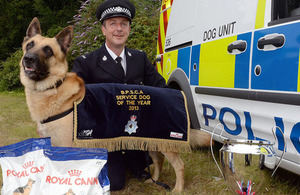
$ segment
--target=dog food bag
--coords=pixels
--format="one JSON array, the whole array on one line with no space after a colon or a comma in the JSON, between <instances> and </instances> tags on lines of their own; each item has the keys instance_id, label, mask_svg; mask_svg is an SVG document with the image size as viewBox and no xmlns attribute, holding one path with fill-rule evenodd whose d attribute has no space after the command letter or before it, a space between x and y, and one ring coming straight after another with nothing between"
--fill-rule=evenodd
<instances>
[{"instance_id":1,"label":"dog food bag","mask_svg":"<svg viewBox=\"0 0 300 195\"><path fill-rule=\"evenodd\" d=\"M109 181L107 175L107 150L99 148L96 149L92 148L73 148L57 147L53 147L49 150L45 150L44 154L47 158L46 160L46 164L42 178L41 185L40 187L43 195L56 195L62 194L91 195L110 194L109 190L110 186Z\"/></svg>"},{"instance_id":2,"label":"dog food bag","mask_svg":"<svg viewBox=\"0 0 300 195\"><path fill-rule=\"evenodd\" d=\"M40 194L40 188L41 176L43 173L45 166L45 162L44 149L48 149L51 147L50 138L46 138L38 139L33 138L18 143L6 146L0 147L0 163L2 170L3 185L1 191L1 195L7 195L30 194Z\"/></svg>"}]
</instances>

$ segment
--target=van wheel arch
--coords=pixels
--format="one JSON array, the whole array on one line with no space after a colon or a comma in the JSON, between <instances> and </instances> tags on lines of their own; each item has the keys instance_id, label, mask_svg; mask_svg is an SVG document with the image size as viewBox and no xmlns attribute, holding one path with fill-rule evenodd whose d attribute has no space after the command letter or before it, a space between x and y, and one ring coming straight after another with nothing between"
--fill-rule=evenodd
<instances>
[{"instance_id":1,"label":"van wheel arch","mask_svg":"<svg viewBox=\"0 0 300 195\"><path fill-rule=\"evenodd\" d=\"M191 127L192 128L196 129L200 129L200 123L199 123L192 94L189 82L187 77L185 73L182 69L177 68L172 72L168 81L167 84L169 87L170 88L174 89L181 90L185 93L187 101L188 110L190 119Z\"/></svg>"}]
</instances>

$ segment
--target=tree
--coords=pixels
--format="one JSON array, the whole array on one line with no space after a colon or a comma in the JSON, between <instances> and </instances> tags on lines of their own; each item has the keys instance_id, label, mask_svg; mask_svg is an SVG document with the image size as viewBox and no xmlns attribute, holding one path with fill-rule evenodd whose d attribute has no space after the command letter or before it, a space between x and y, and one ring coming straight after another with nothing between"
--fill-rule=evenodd
<instances>
[{"instance_id":1,"label":"tree","mask_svg":"<svg viewBox=\"0 0 300 195\"><path fill-rule=\"evenodd\" d=\"M80 0L62 0L58 1L52 0L1 0L0 5L0 61L5 60L10 54L14 52L20 47L22 42L25 35L26 30L33 17L38 17L41 22L43 32L46 32L47 35L52 36L60 30L66 25L67 21L71 20L73 15L75 14L80 5Z\"/></svg>"},{"instance_id":2,"label":"tree","mask_svg":"<svg viewBox=\"0 0 300 195\"><path fill-rule=\"evenodd\" d=\"M0 27L1 25L0 32L0 60L4 60L11 53L15 51L17 47L20 47L26 27L25 23L33 17L32 11L27 11L28 7L32 7L30 1L17 1L15 0L11 1L7 1L5 0L0 2Z\"/></svg>"}]
</instances>

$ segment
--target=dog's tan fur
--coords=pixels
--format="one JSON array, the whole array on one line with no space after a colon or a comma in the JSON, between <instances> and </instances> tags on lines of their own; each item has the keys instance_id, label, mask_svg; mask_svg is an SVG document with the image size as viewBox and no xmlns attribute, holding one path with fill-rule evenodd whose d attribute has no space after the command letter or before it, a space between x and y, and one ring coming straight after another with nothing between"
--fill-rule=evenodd
<instances>
[{"instance_id":1,"label":"dog's tan fur","mask_svg":"<svg viewBox=\"0 0 300 195\"><path fill-rule=\"evenodd\" d=\"M83 80L74 73L67 73L68 67L66 57L72 38L73 30L71 26L64 28L55 38L48 38L41 36L40 24L37 18L34 18L28 28L23 43L23 56L20 63L20 79L25 88L26 99L32 119L38 124L38 132L41 137L51 137L52 146L73 146L72 138L73 134L73 114L71 113L62 118L42 125L41 122L49 117L59 114L73 107L73 103L85 95L85 89ZM184 189L184 164L178 153L168 152L161 153L154 151L149 152L155 166L154 174L152 178L157 181L164 161L164 156L168 159L174 168L176 175L176 183L173 191L180 192ZM210 135L198 130L190 130L190 137L191 143L196 146L209 146ZM47 70L47 77L40 79L36 79L36 77L31 77L29 74L39 72L39 68ZM31 61L28 57L33 55L38 56L39 63L33 67L30 65ZM49 46L52 50L51 56L46 50ZM61 85L56 86L57 81L63 81Z\"/></svg>"}]
</instances>

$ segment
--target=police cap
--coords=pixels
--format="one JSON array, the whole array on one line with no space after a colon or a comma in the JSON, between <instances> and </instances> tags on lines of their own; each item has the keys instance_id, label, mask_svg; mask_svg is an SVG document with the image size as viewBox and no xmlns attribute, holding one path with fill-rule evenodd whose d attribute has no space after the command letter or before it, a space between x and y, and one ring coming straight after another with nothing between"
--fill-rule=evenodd
<instances>
[{"instance_id":1,"label":"police cap","mask_svg":"<svg viewBox=\"0 0 300 195\"><path fill-rule=\"evenodd\" d=\"M128 0L107 0L101 4L100 5L97 9L96 12L96 16L98 20L103 23L104 20L109 18L116 17L124 17L128 18L130 22L134 18L135 14L135 8L133 4Z\"/></svg>"}]
</instances>

